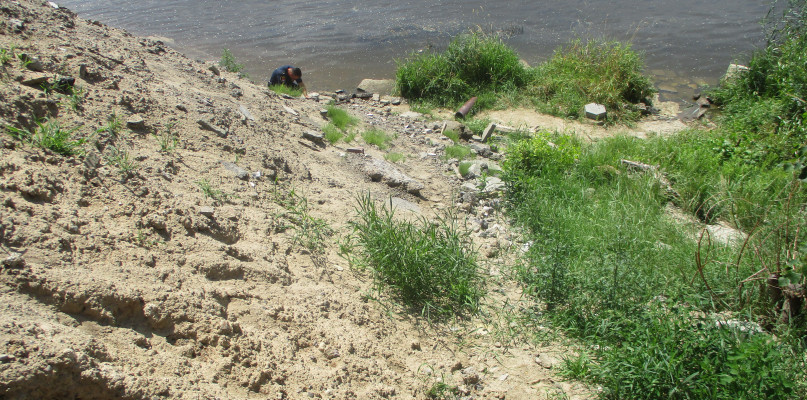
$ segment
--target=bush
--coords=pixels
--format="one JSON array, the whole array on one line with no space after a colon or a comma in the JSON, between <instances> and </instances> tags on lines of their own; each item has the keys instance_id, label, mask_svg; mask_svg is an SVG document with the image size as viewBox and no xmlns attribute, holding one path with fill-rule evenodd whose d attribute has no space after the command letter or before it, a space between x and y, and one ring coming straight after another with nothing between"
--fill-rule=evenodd
<instances>
[{"instance_id":1,"label":"bush","mask_svg":"<svg viewBox=\"0 0 807 400\"><path fill-rule=\"evenodd\" d=\"M529 139L518 141L508 149L506 158L502 165L504 171L512 175L539 175L544 171L562 171L572 166L580 152L579 144L570 136L558 136L553 139L547 131L538 132Z\"/></svg>"},{"instance_id":2,"label":"bush","mask_svg":"<svg viewBox=\"0 0 807 400\"><path fill-rule=\"evenodd\" d=\"M458 228L453 215L448 214L431 221L421 218L419 226L407 221L395 221L392 209L382 206L378 208L368 194L359 199L357 210L359 220L352 223L355 237L360 247L362 256L372 270L374 280L378 289L387 289L407 306L427 317L462 314L475 311L483 294L482 281L468 234Z\"/></svg>"}]
</instances>

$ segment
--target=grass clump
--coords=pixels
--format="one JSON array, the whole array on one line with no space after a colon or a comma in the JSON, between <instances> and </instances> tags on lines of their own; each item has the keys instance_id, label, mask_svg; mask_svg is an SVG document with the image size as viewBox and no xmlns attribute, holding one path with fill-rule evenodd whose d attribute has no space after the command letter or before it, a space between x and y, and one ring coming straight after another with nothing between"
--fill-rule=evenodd
<instances>
[{"instance_id":1,"label":"grass clump","mask_svg":"<svg viewBox=\"0 0 807 400\"><path fill-rule=\"evenodd\" d=\"M437 106L446 107L455 107L467 101L470 97L477 96L477 108L487 108L493 105L497 92L512 91L523 86L528 76L515 51L503 43L499 38L484 36L480 34L469 34L460 36L453 40L444 53L427 53L413 56L408 60L398 63L396 74L396 86L401 95L408 99L426 101Z\"/></svg>"},{"instance_id":2,"label":"grass clump","mask_svg":"<svg viewBox=\"0 0 807 400\"><path fill-rule=\"evenodd\" d=\"M236 73L240 72L244 69L244 65L237 62L235 57L230 50L225 48L223 49L221 58L219 62L219 66L226 70L226 71Z\"/></svg>"},{"instance_id":3,"label":"grass clump","mask_svg":"<svg viewBox=\"0 0 807 400\"><path fill-rule=\"evenodd\" d=\"M27 129L12 127L7 127L7 133L14 138L31 144L37 147L43 148L65 156L70 156L82 153L82 146L87 142L85 138L74 139L73 135L77 130L77 128L69 129L65 129L55 120L35 120L36 129L32 131Z\"/></svg>"},{"instance_id":4,"label":"grass clump","mask_svg":"<svg viewBox=\"0 0 807 400\"><path fill-rule=\"evenodd\" d=\"M388 153L384 155L384 159L389 162L394 163L401 162L399 161L405 160L406 156L402 153L392 152L393 153Z\"/></svg>"},{"instance_id":5,"label":"grass clump","mask_svg":"<svg viewBox=\"0 0 807 400\"><path fill-rule=\"evenodd\" d=\"M292 87L292 86L281 84L276 85L269 85L269 89L279 94L284 95L282 94L288 95L294 97L298 97L302 96L302 89L296 86Z\"/></svg>"},{"instance_id":6,"label":"grass clump","mask_svg":"<svg viewBox=\"0 0 807 400\"><path fill-rule=\"evenodd\" d=\"M324 136L327 141L332 145L336 143L344 137L345 135L341 130L331 123L327 123L323 128Z\"/></svg>"},{"instance_id":7,"label":"grass clump","mask_svg":"<svg viewBox=\"0 0 807 400\"><path fill-rule=\"evenodd\" d=\"M371 269L378 290L386 289L408 307L428 317L459 315L476 311L483 293L482 278L479 274L474 251L471 247L468 235L457 227L452 215L445 215L431 221L422 218L419 224L396 220L391 209L383 205L378 207L368 194L360 198L357 206L358 220L351 223L362 258Z\"/></svg>"},{"instance_id":8,"label":"grass clump","mask_svg":"<svg viewBox=\"0 0 807 400\"><path fill-rule=\"evenodd\" d=\"M196 182L202 193L205 198L209 198L217 202L229 202L233 198L237 196L227 193L219 189L213 187L208 180L204 179Z\"/></svg>"},{"instance_id":9,"label":"grass clump","mask_svg":"<svg viewBox=\"0 0 807 400\"><path fill-rule=\"evenodd\" d=\"M327 115L333 125L343 131L347 130L348 127L355 126L359 121L359 119L348 114L346 110L330 104L327 108Z\"/></svg>"},{"instance_id":10,"label":"grass clump","mask_svg":"<svg viewBox=\"0 0 807 400\"><path fill-rule=\"evenodd\" d=\"M109 152L106 156L107 162L117 168L119 173L123 176L127 176L137 169L138 165L133 158L132 158L127 150L113 146L110 146Z\"/></svg>"},{"instance_id":11,"label":"grass clump","mask_svg":"<svg viewBox=\"0 0 807 400\"><path fill-rule=\"evenodd\" d=\"M388 134L384 131L380 129L376 128L372 128L363 132L362 135L363 140L368 144L374 145L383 150L388 148L391 141L392 141L393 137Z\"/></svg>"},{"instance_id":12,"label":"grass clump","mask_svg":"<svg viewBox=\"0 0 807 400\"><path fill-rule=\"evenodd\" d=\"M174 151L179 143L179 139L177 135L173 132L173 128L177 123L170 123L161 134L154 133L153 135L157 140L160 147L160 151L166 153L170 153Z\"/></svg>"},{"instance_id":13,"label":"grass clump","mask_svg":"<svg viewBox=\"0 0 807 400\"><path fill-rule=\"evenodd\" d=\"M452 159L463 160L472 156L472 152L470 147L462 145L457 144L448 146L445 149L445 159Z\"/></svg>"},{"instance_id":14,"label":"grass clump","mask_svg":"<svg viewBox=\"0 0 807 400\"><path fill-rule=\"evenodd\" d=\"M630 45L616 42L576 40L557 51L551 60L534 68L525 67L520 63L518 55L498 38L473 34L457 37L443 53L428 52L398 63L396 74L396 86L401 95L415 104L422 102L441 107L455 108L474 96L478 98L474 109L531 105L541 111L564 117L580 118L584 116L584 105L591 102L605 104L611 121L632 121L638 118L639 112L635 104L650 97L655 91L650 80L642 74L644 66L641 56L632 50Z\"/></svg>"},{"instance_id":15,"label":"grass clump","mask_svg":"<svg viewBox=\"0 0 807 400\"><path fill-rule=\"evenodd\" d=\"M644 67L643 60L628 44L616 42L596 41L583 42L579 39L556 51L550 60L531 71L533 79L527 91L533 102L540 111L563 117L584 118L584 105L593 102L605 105L611 119L621 121L637 120L640 114L634 104L645 100L654 94L655 90L650 79L641 73Z\"/></svg>"}]
</instances>

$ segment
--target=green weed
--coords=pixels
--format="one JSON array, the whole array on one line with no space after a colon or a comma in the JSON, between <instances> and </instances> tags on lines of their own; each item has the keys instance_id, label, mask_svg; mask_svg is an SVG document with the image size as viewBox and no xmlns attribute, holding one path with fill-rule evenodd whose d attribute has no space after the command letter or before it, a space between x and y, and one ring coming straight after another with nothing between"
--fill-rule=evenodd
<instances>
[{"instance_id":1,"label":"green weed","mask_svg":"<svg viewBox=\"0 0 807 400\"><path fill-rule=\"evenodd\" d=\"M384 131L376 128L372 128L367 130L362 133L362 137L364 141L368 144L374 145L383 150L389 147L389 143L392 141L393 137L388 134Z\"/></svg>"},{"instance_id":2,"label":"green weed","mask_svg":"<svg viewBox=\"0 0 807 400\"><path fill-rule=\"evenodd\" d=\"M400 161L405 160L406 156L404 154L400 153L392 152L394 153L388 153L384 155L384 159L389 162L394 163L396 163Z\"/></svg>"},{"instance_id":3,"label":"green weed","mask_svg":"<svg viewBox=\"0 0 807 400\"><path fill-rule=\"evenodd\" d=\"M170 153L174 151L177 146L179 141L178 137L172 130L176 123L171 123L166 126L165 131L160 134L155 133L153 134L159 143L161 152Z\"/></svg>"},{"instance_id":4,"label":"green weed","mask_svg":"<svg viewBox=\"0 0 807 400\"><path fill-rule=\"evenodd\" d=\"M332 145L336 143L344 137L345 135L341 130L331 123L327 123L323 128L324 135L326 140Z\"/></svg>"},{"instance_id":5,"label":"green weed","mask_svg":"<svg viewBox=\"0 0 807 400\"><path fill-rule=\"evenodd\" d=\"M460 145L453 145L445 147L445 159L451 159L464 160L472 155L472 151L468 146Z\"/></svg>"},{"instance_id":6,"label":"green weed","mask_svg":"<svg viewBox=\"0 0 807 400\"><path fill-rule=\"evenodd\" d=\"M276 93L288 95L294 97L298 97L302 96L302 89L299 88L281 84L276 85L272 85L268 88Z\"/></svg>"},{"instance_id":7,"label":"green weed","mask_svg":"<svg viewBox=\"0 0 807 400\"><path fill-rule=\"evenodd\" d=\"M243 70L244 66L245 65L237 63L234 55L230 51L230 49L223 49L221 58L218 64L227 71L230 72L237 73Z\"/></svg>"},{"instance_id":8,"label":"green weed","mask_svg":"<svg viewBox=\"0 0 807 400\"><path fill-rule=\"evenodd\" d=\"M121 118L113 111L111 115L107 118L107 122L104 127L100 128L95 132L99 133L107 132L112 138L117 138L123 126L123 122Z\"/></svg>"},{"instance_id":9,"label":"green weed","mask_svg":"<svg viewBox=\"0 0 807 400\"><path fill-rule=\"evenodd\" d=\"M359 121L359 119L348 114L348 112L343 109L332 105L327 106L327 115L333 125L340 129L340 130L345 131L348 127L356 125Z\"/></svg>"},{"instance_id":10,"label":"green weed","mask_svg":"<svg viewBox=\"0 0 807 400\"><path fill-rule=\"evenodd\" d=\"M447 214L432 220L422 219L419 225L406 221L396 220L391 209L383 205L378 207L369 195L358 198L357 214L359 219L351 223L360 254L366 261L372 271L377 290L386 289L410 308L430 318L445 315L462 315L468 312L475 312L483 295L482 277L478 273L474 250L471 246L467 233L459 229L453 215Z\"/></svg>"},{"instance_id":11,"label":"green weed","mask_svg":"<svg viewBox=\"0 0 807 400\"><path fill-rule=\"evenodd\" d=\"M86 138L75 139L72 137L78 128L66 129L62 128L57 120L37 120L35 123L37 127L33 132L22 128L8 127L7 130L8 134L17 139L31 144L38 147L50 150L61 155L70 156L82 153L82 146L86 143Z\"/></svg>"},{"instance_id":12,"label":"green weed","mask_svg":"<svg viewBox=\"0 0 807 400\"><path fill-rule=\"evenodd\" d=\"M224 191L217 189L212 186L208 180L201 180L196 182L205 198L209 198L217 202L228 202L236 196L232 194L226 193Z\"/></svg>"},{"instance_id":13,"label":"green weed","mask_svg":"<svg viewBox=\"0 0 807 400\"><path fill-rule=\"evenodd\" d=\"M334 233L325 220L311 216L308 201L304 196L297 193L293 187L287 190L275 190L275 202L284 208L286 211L285 217L289 219L295 229L295 234L292 240L294 244L299 245L317 254L321 254L327 246L329 239Z\"/></svg>"},{"instance_id":14,"label":"green weed","mask_svg":"<svg viewBox=\"0 0 807 400\"><path fill-rule=\"evenodd\" d=\"M110 146L110 150L106 157L108 163L116 167L121 175L126 176L138 168L138 165L130 155L128 151L114 146Z\"/></svg>"},{"instance_id":15,"label":"green weed","mask_svg":"<svg viewBox=\"0 0 807 400\"><path fill-rule=\"evenodd\" d=\"M445 130L442 134L452 140L453 143L455 144L459 143L460 138L459 137L459 133L453 130Z\"/></svg>"}]
</instances>

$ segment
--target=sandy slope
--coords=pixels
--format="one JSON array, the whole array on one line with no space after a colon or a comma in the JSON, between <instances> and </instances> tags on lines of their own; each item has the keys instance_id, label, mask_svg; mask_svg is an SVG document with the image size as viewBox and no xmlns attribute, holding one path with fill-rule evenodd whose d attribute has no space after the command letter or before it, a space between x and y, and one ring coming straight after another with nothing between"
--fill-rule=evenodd
<instances>
[{"instance_id":1,"label":"sandy slope","mask_svg":"<svg viewBox=\"0 0 807 400\"><path fill-rule=\"evenodd\" d=\"M285 99L233 74L212 72L209 64L190 60L157 41L138 38L36 0L0 3L0 47L40 60L43 72L29 71L16 58L0 68L0 124L31 129L35 118L50 117L79 136L91 136L114 114L133 124L115 136L102 132L93 137L84 156L64 157L2 135L0 144L0 399L303 398L426 398L426 391L438 380L461 387L460 396L479 399L537 399L564 393L572 398L585 398L589 389L556 377L557 362L572 350L550 342L541 346L523 340L514 317L523 306L518 290L502 273L521 245L499 217L496 197L475 197L440 156L448 140L432 130L442 124L398 116L392 108L371 100L354 100L346 109L397 136L391 151L407 154L406 161L391 167L423 186L419 191L384 178L374 182L366 166L371 159L382 160L384 152L361 143L322 146L302 137L306 131L318 131L326 121L319 115L323 103L310 99ZM472 229L491 291L483 315L473 320L428 324L404 313L372 288L372 282L336 254L337 242L349 232L347 221L355 216L356 194L368 192L380 200L395 197L403 215L431 216L459 200L460 216ZM299 244L301 215L323 219L334 230L323 252L313 252ZM25 82L38 77L52 81L59 76L72 76L85 95L80 107L72 109L65 98ZM108 158L115 148L128 152L137 167L126 175ZM170 131L179 137L174 150L162 152L158 138ZM229 197L217 202L200 191L202 180ZM307 200L307 208L288 208L292 193ZM367 155L345 153L347 147L365 147ZM203 128L200 120L220 131Z\"/></svg>"}]
</instances>

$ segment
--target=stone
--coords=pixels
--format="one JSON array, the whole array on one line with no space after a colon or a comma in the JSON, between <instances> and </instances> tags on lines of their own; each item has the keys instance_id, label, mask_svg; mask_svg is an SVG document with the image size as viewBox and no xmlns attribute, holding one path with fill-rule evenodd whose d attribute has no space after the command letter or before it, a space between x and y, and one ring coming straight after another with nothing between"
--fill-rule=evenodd
<instances>
[{"instance_id":1,"label":"stone","mask_svg":"<svg viewBox=\"0 0 807 400\"><path fill-rule=\"evenodd\" d=\"M20 60L25 63L25 67L29 70L37 72L43 72L44 68L41 61L38 58L30 56L25 53L19 55Z\"/></svg>"},{"instance_id":2,"label":"stone","mask_svg":"<svg viewBox=\"0 0 807 400\"><path fill-rule=\"evenodd\" d=\"M218 136L224 138L228 137L228 132L224 129L213 124L205 120L201 119L197 121L202 129L214 132Z\"/></svg>"},{"instance_id":3,"label":"stone","mask_svg":"<svg viewBox=\"0 0 807 400\"><path fill-rule=\"evenodd\" d=\"M47 84L49 80L49 75L42 73L37 73L33 74L26 74L21 77L20 83L26 86L38 88L42 88L42 85Z\"/></svg>"},{"instance_id":4,"label":"stone","mask_svg":"<svg viewBox=\"0 0 807 400\"><path fill-rule=\"evenodd\" d=\"M422 114L412 111L408 111L401 114L400 113L400 117L408 119L420 119L424 116Z\"/></svg>"},{"instance_id":5,"label":"stone","mask_svg":"<svg viewBox=\"0 0 807 400\"><path fill-rule=\"evenodd\" d=\"M328 110L326 109L320 109L319 112L321 117L325 119L329 118L328 117Z\"/></svg>"},{"instance_id":6,"label":"stone","mask_svg":"<svg viewBox=\"0 0 807 400\"><path fill-rule=\"evenodd\" d=\"M20 253L11 253L8 257L3 260L2 265L7 268L21 268L25 266L25 261Z\"/></svg>"},{"instance_id":7,"label":"stone","mask_svg":"<svg viewBox=\"0 0 807 400\"><path fill-rule=\"evenodd\" d=\"M319 145L324 145L324 136L321 132L317 132L312 130L308 130L303 133L303 138L304 138L315 143Z\"/></svg>"},{"instance_id":8,"label":"stone","mask_svg":"<svg viewBox=\"0 0 807 400\"><path fill-rule=\"evenodd\" d=\"M223 167L234 174L238 179L245 180L249 179L250 175L248 171L244 169L233 163L225 161L220 161Z\"/></svg>"},{"instance_id":9,"label":"stone","mask_svg":"<svg viewBox=\"0 0 807 400\"><path fill-rule=\"evenodd\" d=\"M505 185L501 179L497 177L487 177L483 191L484 193L490 193L498 191L503 189Z\"/></svg>"},{"instance_id":10,"label":"stone","mask_svg":"<svg viewBox=\"0 0 807 400\"><path fill-rule=\"evenodd\" d=\"M208 68L208 70L212 72L215 76L220 76L220 72L217 66L215 65L210 65Z\"/></svg>"},{"instance_id":11,"label":"stone","mask_svg":"<svg viewBox=\"0 0 807 400\"><path fill-rule=\"evenodd\" d=\"M607 116L607 112L605 106L601 104L595 103L589 103L584 106L586 117L590 119L599 121L605 119Z\"/></svg>"},{"instance_id":12,"label":"stone","mask_svg":"<svg viewBox=\"0 0 807 400\"><path fill-rule=\"evenodd\" d=\"M730 64L728 67L726 72L723 78L724 81L730 81L737 78L748 71L750 69L746 66L738 64Z\"/></svg>"},{"instance_id":13,"label":"stone","mask_svg":"<svg viewBox=\"0 0 807 400\"><path fill-rule=\"evenodd\" d=\"M5 354L0 354L0 363L8 363L16 360L16 359L13 355Z\"/></svg>"},{"instance_id":14,"label":"stone","mask_svg":"<svg viewBox=\"0 0 807 400\"><path fill-rule=\"evenodd\" d=\"M144 119L138 114L134 114L127 119L126 124L129 129L137 131L138 130L142 130L146 127Z\"/></svg>"},{"instance_id":15,"label":"stone","mask_svg":"<svg viewBox=\"0 0 807 400\"><path fill-rule=\"evenodd\" d=\"M299 113L293 109L285 105L282 106L286 112L295 116L299 116Z\"/></svg>"},{"instance_id":16,"label":"stone","mask_svg":"<svg viewBox=\"0 0 807 400\"><path fill-rule=\"evenodd\" d=\"M239 104L239 111L242 115L245 120L254 121L256 120L254 118L248 109L243 105Z\"/></svg>"},{"instance_id":17,"label":"stone","mask_svg":"<svg viewBox=\"0 0 807 400\"><path fill-rule=\"evenodd\" d=\"M376 94L383 95L390 95L393 91L395 87L395 81L391 79L363 79L357 87L357 91L359 91Z\"/></svg>"},{"instance_id":18,"label":"stone","mask_svg":"<svg viewBox=\"0 0 807 400\"><path fill-rule=\"evenodd\" d=\"M401 98L395 97L390 100L390 104L394 105L396 106L401 104L402 102Z\"/></svg>"},{"instance_id":19,"label":"stone","mask_svg":"<svg viewBox=\"0 0 807 400\"><path fill-rule=\"evenodd\" d=\"M207 206L203 206L198 208L198 210L200 214L205 216L208 217L213 217L215 210L213 207Z\"/></svg>"},{"instance_id":20,"label":"stone","mask_svg":"<svg viewBox=\"0 0 807 400\"><path fill-rule=\"evenodd\" d=\"M363 148L347 148L346 151L350 153L359 154L364 154L365 152Z\"/></svg>"},{"instance_id":21,"label":"stone","mask_svg":"<svg viewBox=\"0 0 807 400\"><path fill-rule=\"evenodd\" d=\"M20 33L25 29L25 25L23 21L18 19L12 18L8 20L9 25L14 33Z\"/></svg>"},{"instance_id":22,"label":"stone","mask_svg":"<svg viewBox=\"0 0 807 400\"><path fill-rule=\"evenodd\" d=\"M482 134L481 141L483 142L487 142L491 137L493 133L496 128L496 124L492 123L490 123L485 129Z\"/></svg>"},{"instance_id":23,"label":"stone","mask_svg":"<svg viewBox=\"0 0 807 400\"><path fill-rule=\"evenodd\" d=\"M390 204L391 208L409 211L418 214L421 212L420 207L416 204L401 198L397 197L390 197Z\"/></svg>"},{"instance_id":24,"label":"stone","mask_svg":"<svg viewBox=\"0 0 807 400\"><path fill-rule=\"evenodd\" d=\"M475 143L471 143L469 146L476 154L482 157L487 158L488 158L492 155L492 151L489 145L479 144Z\"/></svg>"},{"instance_id":25,"label":"stone","mask_svg":"<svg viewBox=\"0 0 807 400\"><path fill-rule=\"evenodd\" d=\"M367 99L371 99L373 95L372 93L360 92L359 92L352 94L352 97L355 98L367 100Z\"/></svg>"},{"instance_id":26,"label":"stone","mask_svg":"<svg viewBox=\"0 0 807 400\"><path fill-rule=\"evenodd\" d=\"M380 181L395 189L399 187L411 194L418 196L425 187L422 183L404 174L391 164L383 160L371 158L364 166L364 172L369 176L372 181Z\"/></svg>"}]
</instances>

